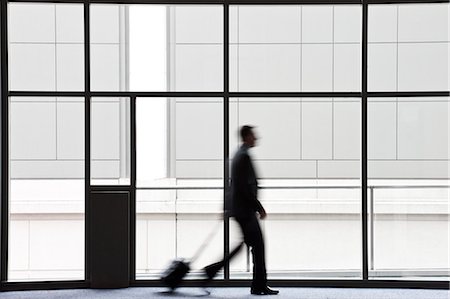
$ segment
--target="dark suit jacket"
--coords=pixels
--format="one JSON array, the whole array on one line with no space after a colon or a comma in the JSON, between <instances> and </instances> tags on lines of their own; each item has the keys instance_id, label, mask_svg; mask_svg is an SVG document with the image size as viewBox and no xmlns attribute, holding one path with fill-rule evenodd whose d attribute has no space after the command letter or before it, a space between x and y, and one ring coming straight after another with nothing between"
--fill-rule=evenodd
<instances>
[{"instance_id":1,"label":"dark suit jacket","mask_svg":"<svg viewBox=\"0 0 450 299\"><path fill-rule=\"evenodd\" d=\"M251 159L248 153L248 148L246 145L242 145L233 158L231 174L231 215L237 218L246 218L254 215L256 211L260 212L263 208L257 197L257 191L258 187L256 175Z\"/></svg>"}]
</instances>

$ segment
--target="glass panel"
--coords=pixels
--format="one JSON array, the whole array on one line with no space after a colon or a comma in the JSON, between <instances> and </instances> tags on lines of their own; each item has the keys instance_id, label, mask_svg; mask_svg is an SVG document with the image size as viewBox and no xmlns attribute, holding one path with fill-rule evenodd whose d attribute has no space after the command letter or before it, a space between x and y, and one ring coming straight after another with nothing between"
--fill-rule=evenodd
<instances>
[{"instance_id":1,"label":"glass panel","mask_svg":"<svg viewBox=\"0 0 450 299\"><path fill-rule=\"evenodd\" d=\"M92 90L102 91L223 91L223 11L221 6L194 6L136 5L91 5L91 78Z\"/></svg>"},{"instance_id":2,"label":"glass panel","mask_svg":"<svg viewBox=\"0 0 450 299\"><path fill-rule=\"evenodd\" d=\"M236 98L230 100L230 136L235 141L230 141L230 152L232 156L239 145L237 134L239 127L248 124L256 126L256 133L259 140L256 147L250 150L259 179L259 197L268 214L267 219L261 222L265 236L266 250L266 260L269 279L330 278L361 278L360 149L360 99L304 98ZM243 251L231 264L231 278L251 278L250 256ZM237 223L232 223L230 244L234 244L242 238ZM272 117L281 114L282 118Z\"/></svg>"},{"instance_id":3,"label":"glass panel","mask_svg":"<svg viewBox=\"0 0 450 299\"><path fill-rule=\"evenodd\" d=\"M84 222L84 200L85 196L84 179L84 98L29 98L10 98L10 191L9 254L8 277L10 281L84 280Z\"/></svg>"},{"instance_id":4,"label":"glass panel","mask_svg":"<svg viewBox=\"0 0 450 299\"><path fill-rule=\"evenodd\" d=\"M450 40L449 29L449 16L450 6L447 2L427 4L377 5L369 6L369 12L368 83L369 91L444 91L449 90L449 44Z\"/></svg>"},{"instance_id":5,"label":"glass panel","mask_svg":"<svg viewBox=\"0 0 450 299\"><path fill-rule=\"evenodd\" d=\"M450 211L449 196L449 128L450 98L375 98L369 100L369 189L371 208L370 263L370 278L378 279L449 280L449 215Z\"/></svg>"},{"instance_id":6,"label":"glass panel","mask_svg":"<svg viewBox=\"0 0 450 299\"><path fill-rule=\"evenodd\" d=\"M14 90L51 91L80 91L84 89L84 13L82 4L43 4L21 3L10 3L8 12L9 68L9 89Z\"/></svg>"},{"instance_id":7,"label":"glass panel","mask_svg":"<svg viewBox=\"0 0 450 299\"><path fill-rule=\"evenodd\" d=\"M137 192L136 273L138 279L159 279L161 273L175 257L190 259L215 226L222 226L213 236L206 249L194 264L192 274L187 278L201 278L199 270L208 264L219 260L223 255L223 226L222 222L223 200L223 99L165 98L136 98L137 150Z\"/></svg>"},{"instance_id":8,"label":"glass panel","mask_svg":"<svg viewBox=\"0 0 450 299\"><path fill-rule=\"evenodd\" d=\"M346 5L334 6L320 5L294 6L290 5L276 6L255 6L231 6L230 11L230 90L238 91L360 91L361 80L360 76L361 64L360 58L361 46L361 7L357 5Z\"/></svg>"},{"instance_id":9,"label":"glass panel","mask_svg":"<svg viewBox=\"0 0 450 299\"><path fill-rule=\"evenodd\" d=\"M91 98L91 185L130 185L130 137L131 133L130 124L130 98Z\"/></svg>"}]
</instances>

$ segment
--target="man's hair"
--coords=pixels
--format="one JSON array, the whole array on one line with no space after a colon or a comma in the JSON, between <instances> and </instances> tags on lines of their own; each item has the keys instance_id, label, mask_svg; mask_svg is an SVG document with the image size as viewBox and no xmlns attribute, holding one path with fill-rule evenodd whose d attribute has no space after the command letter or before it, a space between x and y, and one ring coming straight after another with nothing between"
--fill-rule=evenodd
<instances>
[{"instance_id":1,"label":"man's hair","mask_svg":"<svg viewBox=\"0 0 450 299\"><path fill-rule=\"evenodd\" d=\"M245 125L241 127L240 132L240 136L243 141L245 140L245 138L253 133L253 130L252 132L253 127L248 125Z\"/></svg>"}]
</instances>

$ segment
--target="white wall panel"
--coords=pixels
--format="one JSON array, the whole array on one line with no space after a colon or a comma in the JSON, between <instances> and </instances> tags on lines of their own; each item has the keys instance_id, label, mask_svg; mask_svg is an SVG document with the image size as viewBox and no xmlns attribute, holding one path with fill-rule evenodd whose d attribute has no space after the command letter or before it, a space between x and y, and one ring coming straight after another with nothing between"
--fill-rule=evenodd
<instances>
[{"instance_id":1,"label":"white wall panel","mask_svg":"<svg viewBox=\"0 0 450 299\"><path fill-rule=\"evenodd\" d=\"M84 43L84 9L83 5L77 4L65 4L63 5L56 5L56 40L58 43L61 42Z\"/></svg>"},{"instance_id":2,"label":"white wall panel","mask_svg":"<svg viewBox=\"0 0 450 299\"><path fill-rule=\"evenodd\" d=\"M40 221L32 221L30 224L30 269L43 270L53 269L57 270L84 269L84 220L42 220ZM84 276L79 279L84 279Z\"/></svg>"},{"instance_id":3,"label":"white wall panel","mask_svg":"<svg viewBox=\"0 0 450 299\"><path fill-rule=\"evenodd\" d=\"M407 42L444 41L449 41L449 3L433 3L431 4L399 5L398 20L399 21L398 36L399 42Z\"/></svg>"},{"instance_id":4,"label":"white wall panel","mask_svg":"<svg viewBox=\"0 0 450 299\"><path fill-rule=\"evenodd\" d=\"M57 103L57 155L58 159L84 159L84 103Z\"/></svg>"},{"instance_id":5,"label":"white wall panel","mask_svg":"<svg viewBox=\"0 0 450 299\"><path fill-rule=\"evenodd\" d=\"M300 91L300 45L239 45L239 83L239 91Z\"/></svg>"},{"instance_id":6,"label":"white wall panel","mask_svg":"<svg viewBox=\"0 0 450 299\"><path fill-rule=\"evenodd\" d=\"M333 69L332 65L333 63L333 48L331 44L302 44L302 91L332 91Z\"/></svg>"},{"instance_id":7,"label":"white wall panel","mask_svg":"<svg viewBox=\"0 0 450 299\"><path fill-rule=\"evenodd\" d=\"M29 267L29 255L28 253L30 249L29 246L29 221L10 220L9 225L9 237L8 244L9 242L8 266L10 271L19 270L27 270Z\"/></svg>"},{"instance_id":8,"label":"white wall panel","mask_svg":"<svg viewBox=\"0 0 450 299\"><path fill-rule=\"evenodd\" d=\"M9 34L8 38L10 42L55 42L55 4L50 4L8 3L9 9L8 14L9 25L8 23ZM33 23L29 21L33 19Z\"/></svg>"},{"instance_id":9,"label":"white wall panel","mask_svg":"<svg viewBox=\"0 0 450 299\"><path fill-rule=\"evenodd\" d=\"M176 103L176 159L222 159L223 155L223 105L221 101L213 103Z\"/></svg>"},{"instance_id":10,"label":"white wall panel","mask_svg":"<svg viewBox=\"0 0 450 299\"><path fill-rule=\"evenodd\" d=\"M29 178L33 179L40 178L46 178L51 179L55 178L78 179L83 179L85 171L84 168L84 161L62 161L54 160L52 161L11 161L10 168L11 170L10 175L11 179L20 178Z\"/></svg>"},{"instance_id":11,"label":"white wall panel","mask_svg":"<svg viewBox=\"0 0 450 299\"><path fill-rule=\"evenodd\" d=\"M207 219L200 220L194 219L180 219L180 216L177 222L177 257L186 257L193 256L201 243L205 240L209 233L213 230L217 223L223 220ZM213 237L209 240L208 245L200 256L192 265L194 269L200 269L209 264L220 261L223 257L223 228L219 229L219 231L213 235ZM195 231L195 234L191 233Z\"/></svg>"},{"instance_id":12,"label":"white wall panel","mask_svg":"<svg viewBox=\"0 0 450 299\"><path fill-rule=\"evenodd\" d=\"M360 178L361 167L359 161L340 161L333 160L329 161L318 161L318 177L321 178L353 178L357 179Z\"/></svg>"},{"instance_id":13,"label":"white wall panel","mask_svg":"<svg viewBox=\"0 0 450 299\"><path fill-rule=\"evenodd\" d=\"M119 43L119 5L90 5L90 43Z\"/></svg>"},{"instance_id":14,"label":"white wall panel","mask_svg":"<svg viewBox=\"0 0 450 299\"><path fill-rule=\"evenodd\" d=\"M358 102L334 102L334 130L333 134L334 136L334 159L360 159L361 143L361 104Z\"/></svg>"},{"instance_id":15,"label":"white wall panel","mask_svg":"<svg viewBox=\"0 0 450 299\"><path fill-rule=\"evenodd\" d=\"M223 10L222 6L175 6L175 35L177 43L223 43Z\"/></svg>"},{"instance_id":16,"label":"white wall panel","mask_svg":"<svg viewBox=\"0 0 450 299\"><path fill-rule=\"evenodd\" d=\"M256 160L255 165L258 169L258 177L261 178L283 179L288 178L316 178L316 161L260 161Z\"/></svg>"},{"instance_id":17,"label":"white wall panel","mask_svg":"<svg viewBox=\"0 0 450 299\"><path fill-rule=\"evenodd\" d=\"M301 39L301 10L300 6L239 6L239 43L300 43Z\"/></svg>"},{"instance_id":18,"label":"white wall panel","mask_svg":"<svg viewBox=\"0 0 450 299\"><path fill-rule=\"evenodd\" d=\"M176 257L176 227L175 215L170 215L161 219L152 219L148 221L148 247L149 252L148 265L149 269L159 269L161 270L166 269L170 261Z\"/></svg>"},{"instance_id":19,"label":"white wall panel","mask_svg":"<svg viewBox=\"0 0 450 299\"><path fill-rule=\"evenodd\" d=\"M219 45L177 45L176 48L175 81L175 91L223 91L223 46Z\"/></svg>"},{"instance_id":20,"label":"white wall panel","mask_svg":"<svg viewBox=\"0 0 450 299\"><path fill-rule=\"evenodd\" d=\"M311 5L307 5L302 7L302 43L332 42L333 34L333 7L324 5L318 6Z\"/></svg>"},{"instance_id":21,"label":"white wall panel","mask_svg":"<svg viewBox=\"0 0 450 299\"><path fill-rule=\"evenodd\" d=\"M116 179L120 178L120 162L117 158L117 160L110 161L106 161L96 160L91 161L91 177L94 179Z\"/></svg>"},{"instance_id":22,"label":"white wall panel","mask_svg":"<svg viewBox=\"0 0 450 299\"><path fill-rule=\"evenodd\" d=\"M314 220L303 221L293 220L272 220L269 218L264 223L267 247L267 267L269 271L292 270L315 270L360 269L360 258L361 254L360 249L360 228L358 219L326 220L322 219L314 221ZM283 248L281 253L280 248Z\"/></svg>"},{"instance_id":23,"label":"white wall panel","mask_svg":"<svg viewBox=\"0 0 450 299\"><path fill-rule=\"evenodd\" d=\"M353 91L357 91L361 90L361 49L360 45L356 44L334 44L334 91L338 92Z\"/></svg>"},{"instance_id":24,"label":"white wall panel","mask_svg":"<svg viewBox=\"0 0 450 299\"><path fill-rule=\"evenodd\" d=\"M140 272L145 272L145 270L149 268L148 265L148 258L150 253L148 245L149 245L147 225L147 220L137 213L136 216L136 271L139 275ZM153 250L155 244L151 244ZM152 251L152 255L155 256L154 254Z\"/></svg>"},{"instance_id":25,"label":"white wall panel","mask_svg":"<svg viewBox=\"0 0 450 299\"><path fill-rule=\"evenodd\" d=\"M337 5L333 7L334 11L334 42L360 42L361 40L362 7L358 5Z\"/></svg>"},{"instance_id":26,"label":"white wall panel","mask_svg":"<svg viewBox=\"0 0 450 299\"><path fill-rule=\"evenodd\" d=\"M101 103L94 101L91 107L91 117L92 121L91 126L91 159L119 159L120 143L120 117L119 110L120 108L119 103Z\"/></svg>"},{"instance_id":27,"label":"white wall panel","mask_svg":"<svg viewBox=\"0 0 450 299\"><path fill-rule=\"evenodd\" d=\"M387 178L422 179L420 178L427 179L434 178L439 179L444 178L448 179L449 166L447 161L369 161L368 172L368 177L375 179L376 178Z\"/></svg>"},{"instance_id":28,"label":"white wall panel","mask_svg":"<svg viewBox=\"0 0 450 299\"><path fill-rule=\"evenodd\" d=\"M369 5L368 26L368 42L397 42L397 5Z\"/></svg>"},{"instance_id":29,"label":"white wall panel","mask_svg":"<svg viewBox=\"0 0 450 299\"><path fill-rule=\"evenodd\" d=\"M214 179L223 177L223 160L219 160L215 161L176 161L176 177L180 179L184 178L188 179L193 178Z\"/></svg>"},{"instance_id":30,"label":"white wall panel","mask_svg":"<svg viewBox=\"0 0 450 299\"><path fill-rule=\"evenodd\" d=\"M56 159L56 103L11 103L10 108L10 159Z\"/></svg>"},{"instance_id":31,"label":"white wall panel","mask_svg":"<svg viewBox=\"0 0 450 299\"><path fill-rule=\"evenodd\" d=\"M448 246L443 245L449 243L449 232L448 221L424 220L416 220L391 219L387 220L379 220L375 222L375 234L376 238L374 244L375 248L374 252L375 254L374 259L376 269L442 269L449 263Z\"/></svg>"},{"instance_id":32,"label":"white wall panel","mask_svg":"<svg viewBox=\"0 0 450 299\"><path fill-rule=\"evenodd\" d=\"M418 44L399 44L398 53L398 89L401 91L432 91L449 90L450 86L449 79L449 43L420 43Z\"/></svg>"},{"instance_id":33,"label":"white wall panel","mask_svg":"<svg viewBox=\"0 0 450 299\"><path fill-rule=\"evenodd\" d=\"M300 138L301 116L300 103L284 103L278 102L266 103L239 103L239 126L247 124L256 126L255 130L255 134L258 139L257 145L253 150L255 159L300 159Z\"/></svg>"},{"instance_id":34,"label":"white wall panel","mask_svg":"<svg viewBox=\"0 0 450 299\"><path fill-rule=\"evenodd\" d=\"M57 44L56 47L56 64L57 68L56 75L56 89L59 91L84 91L84 45L80 44L79 45L71 44Z\"/></svg>"},{"instance_id":35,"label":"white wall panel","mask_svg":"<svg viewBox=\"0 0 450 299\"><path fill-rule=\"evenodd\" d=\"M398 151L400 159L450 159L448 144L449 134L449 116L448 112L449 102L432 102L426 103L422 102L400 102L398 105Z\"/></svg>"},{"instance_id":36,"label":"white wall panel","mask_svg":"<svg viewBox=\"0 0 450 299\"><path fill-rule=\"evenodd\" d=\"M332 159L332 104L321 102L316 103L304 102L302 105L302 130L301 134L302 138L302 159Z\"/></svg>"},{"instance_id":37,"label":"white wall panel","mask_svg":"<svg viewBox=\"0 0 450 299\"><path fill-rule=\"evenodd\" d=\"M368 87L369 91L397 91L397 44L369 44L368 49Z\"/></svg>"},{"instance_id":38,"label":"white wall panel","mask_svg":"<svg viewBox=\"0 0 450 299\"><path fill-rule=\"evenodd\" d=\"M120 76L119 49L119 45L110 44L104 45L91 45L91 89L98 91L115 91L119 90Z\"/></svg>"},{"instance_id":39,"label":"white wall panel","mask_svg":"<svg viewBox=\"0 0 450 299\"><path fill-rule=\"evenodd\" d=\"M368 103L368 159L396 159L397 137L397 112L395 98L388 102L377 102L373 101Z\"/></svg>"},{"instance_id":40,"label":"white wall panel","mask_svg":"<svg viewBox=\"0 0 450 299\"><path fill-rule=\"evenodd\" d=\"M55 74L55 44L11 44L9 47L9 86L10 90L54 91L56 87Z\"/></svg>"}]
</instances>

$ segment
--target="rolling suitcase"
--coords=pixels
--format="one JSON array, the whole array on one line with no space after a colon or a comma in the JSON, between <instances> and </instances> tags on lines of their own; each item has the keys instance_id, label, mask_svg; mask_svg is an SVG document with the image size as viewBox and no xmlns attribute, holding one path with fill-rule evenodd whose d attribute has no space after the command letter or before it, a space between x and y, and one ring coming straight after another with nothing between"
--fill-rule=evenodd
<instances>
[{"instance_id":1,"label":"rolling suitcase","mask_svg":"<svg viewBox=\"0 0 450 299\"><path fill-rule=\"evenodd\" d=\"M189 261L184 259L176 259L172 261L167 269L162 273L161 278L163 284L170 288L172 291L176 289L190 270L190 263L194 262L200 255L201 253L208 244L210 240L216 232L220 227L222 222L219 222L216 226L210 233L194 255Z\"/></svg>"}]
</instances>

